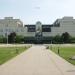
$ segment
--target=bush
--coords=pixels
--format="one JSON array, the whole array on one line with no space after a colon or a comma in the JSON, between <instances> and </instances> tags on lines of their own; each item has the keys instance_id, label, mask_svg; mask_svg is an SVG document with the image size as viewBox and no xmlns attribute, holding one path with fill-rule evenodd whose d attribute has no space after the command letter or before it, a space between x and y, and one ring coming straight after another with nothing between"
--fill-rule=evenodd
<instances>
[{"instance_id":1,"label":"bush","mask_svg":"<svg viewBox=\"0 0 75 75\"><path fill-rule=\"evenodd\" d=\"M61 43L61 36L59 35L57 35L53 37L53 43L57 44L55 43Z\"/></svg>"},{"instance_id":2,"label":"bush","mask_svg":"<svg viewBox=\"0 0 75 75\"><path fill-rule=\"evenodd\" d=\"M17 35L15 39L15 43L23 43L24 41L23 42L24 37L20 35Z\"/></svg>"},{"instance_id":3,"label":"bush","mask_svg":"<svg viewBox=\"0 0 75 75\"><path fill-rule=\"evenodd\" d=\"M11 43L15 43L15 40L16 34L17 33L13 32L9 34L8 37L8 42Z\"/></svg>"},{"instance_id":4,"label":"bush","mask_svg":"<svg viewBox=\"0 0 75 75\"><path fill-rule=\"evenodd\" d=\"M66 32L61 35L61 39L63 43L70 43L71 40L70 39L71 37L68 32Z\"/></svg>"},{"instance_id":5,"label":"bush","mask_svg":"<svg viewBox=\"0 0 75 75\"><path fill-rule=\"evenodd\" d=\"M7 42L7 38L3 36L0 36L0 43L6 43Z\"/></svg>"}]
</instances>

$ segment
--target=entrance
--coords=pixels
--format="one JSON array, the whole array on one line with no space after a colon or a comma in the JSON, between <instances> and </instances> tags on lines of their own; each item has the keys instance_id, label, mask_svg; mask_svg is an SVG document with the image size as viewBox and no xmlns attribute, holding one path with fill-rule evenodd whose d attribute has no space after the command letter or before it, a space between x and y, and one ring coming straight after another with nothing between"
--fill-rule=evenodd
<instances>
[{"instance_id":1,"label":"entrance","mask_svg":"<svg viewBox=\"0 0 75 75\"><path fill-rule=\"evenodd\" d=\"M35 36L36 42L36 44L41 44L42 42L42 32L38 32L40 31L36 32Z\"/></svg>"}]
</instances>

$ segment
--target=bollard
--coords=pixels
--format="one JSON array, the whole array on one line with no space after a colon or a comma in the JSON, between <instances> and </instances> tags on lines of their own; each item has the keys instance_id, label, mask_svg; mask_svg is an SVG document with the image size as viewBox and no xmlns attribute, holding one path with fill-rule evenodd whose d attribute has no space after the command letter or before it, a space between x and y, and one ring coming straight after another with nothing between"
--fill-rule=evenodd
<instances>
[{"instance_id":1,"label":"bollard","mask_svg":"<svg viewBox=\"0 0 75 75\"><path fill-rule=\"evenodd\" d=\"M59 46L58 48L58 53L60 56Z\"/></svg>"},{"instance_id":2,"label":"bollard","mask_svg":"<svg viewBox=\"0 0 75 75\"><path fill-rule=\"evenodd\" d=\"M46 49L49 49L49 46L47 46Z\"/></svg>"},{"instance_id":3,"label":"bollard","mask_svg":"<svg viewBox=\"0 0 75 75\"><path fill-rule=\"evenodd\" d=\"M19 52L18 48L17 50L16 48L16 54L20 53Z\"/></svg>"}]
</instances>

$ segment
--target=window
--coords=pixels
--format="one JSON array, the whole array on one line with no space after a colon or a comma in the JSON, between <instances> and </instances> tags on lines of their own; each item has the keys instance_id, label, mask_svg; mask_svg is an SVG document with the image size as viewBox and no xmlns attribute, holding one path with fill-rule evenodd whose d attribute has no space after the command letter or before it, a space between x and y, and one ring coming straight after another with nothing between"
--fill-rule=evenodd
<instances>
[{"instance_id":1,"label":"window","mask_svg":"<svg viewBox=\"0 0 75 75\"><path fill-rule=\"evenodd\" d=\"M28 25L27 28L28 28L28 32L35 32L36 30L35 25Z\"/></svg>"},{"instance_id":2,"label":"window","mask_svg":"<svg viewBox=\"0 0 75 75\"><path fill-rule=\"evenodd\" d=\"M60 23L56 23L55 25L54 23L54 27L60 27Z\"/></svg>"},{"instance_id":3,"label":"window","mask_svg":"<svg viewBox=\"0 0 75 75\"><path fill-rule=\"evenodd\" d=\"M60 27L60 23L57 19L54 24L54 27Z\"/></svg>"},{"instance_id":4,"label":"window","mask_svg":"<svg viewBox=\"0 0 75 75\"><path fill-rule=\"evenodd\" d=\"M0 32L3 32L3 29L0 29Z\"/></svg>"},{"instance_id":5,"label":"window","mask_svg":"<svg viewBox=\"0 0 75 75\"><path fill-rule=\"evenodd\" d=\"M51 32L51 26L49 25L42 25L42 32Z\"/></svg>"},{"instance_id":6,"label":"window","mask_svg":"<svg viewBox=\"0 0 75 75\"><path fill-rule=\"evenodd\" d=\"M28 32L35 32L35 28L28 28Z\"/></svg>"}]
</instances>

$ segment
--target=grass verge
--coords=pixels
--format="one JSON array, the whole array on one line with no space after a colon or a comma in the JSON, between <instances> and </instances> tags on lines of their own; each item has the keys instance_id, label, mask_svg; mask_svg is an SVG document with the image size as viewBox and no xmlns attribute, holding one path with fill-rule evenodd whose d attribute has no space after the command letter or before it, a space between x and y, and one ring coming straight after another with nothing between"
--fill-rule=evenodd
<instances>
[{"instance_id":1,"label":"grass verge","mask_svg":"<svg viewBox=\"0 0 75 75\"><path fill-rule=\"evenodd\" d=\"M73 46L68 47L70 46L64 46L58 45L60 46L57 45L53 46L52 44L51 49L51 50L66 60L72 64L75 65L75 60L69 59L74 56L75 56L75 47ZM58 52L58 50L59 50L59 51Z\"/></svg>"},{"instance_id":2,"label":"grass verge","mask_svg":"<svg viewBox=\"0 0 75 75\"><path fill-rule=\"evenodd\" d=\"M29 48L27 47L0 47L0 65L4 63L14 57L26 50Z\"/></svg>"}]
</instances>

